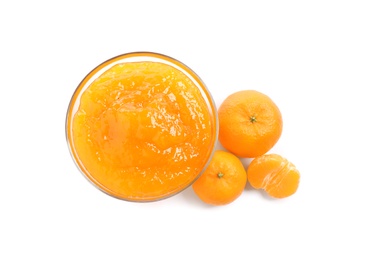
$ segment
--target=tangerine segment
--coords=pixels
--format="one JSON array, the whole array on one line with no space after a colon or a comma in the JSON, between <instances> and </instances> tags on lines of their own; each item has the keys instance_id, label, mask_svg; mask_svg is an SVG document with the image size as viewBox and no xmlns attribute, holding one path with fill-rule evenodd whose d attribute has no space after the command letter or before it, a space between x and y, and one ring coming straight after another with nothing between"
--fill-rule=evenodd
<instances>
[{"instance_id":1,"label":"tangerine segment","mask_svg":"<svg viewBox=\"0 0 368 260\"><path fill-rule=\"evenodd\" d=\"M287 197L293 195L297 191L299 184L300 174L295 165L290 162L285 158L279 155L275 154L266 154L268 155L263 155L256 158L251 162L247 170L249 183L256 189L264 189L271 197L278 198L282 198Z\"/></svg>"},{"instance_id":2,"label":"tangerine segment","mask_svg":"<svg viewBox=\"0 0 368 260\"><path fill-rule=\"evenodd\" d=\"M282 133L283 123L281 113L275 103L266 95L254 90L243 90L232 94L227 97L220 106L218 111L219 123L219 140L226 149L238 156L242 157L253 158L264 154L270 150L278 141Z\"/></svg>"},{"instance_id":3,"label":"tangerine segment","mask_svg":"<svg viewBox=\"0 0 368 260\"><path fill-rule=\"evenodd\" d=\"M208 167L199 178L192 186L193 190L201 200L208 204L217 205L225 205L231 203L241 195L245 187L247 180L247 174L239 158L228 152L217 150L214 155Z\"/></svg>"},{"instance_id":4,"label":"tangerine segment","mask_svg":"<svg viewBox=\"0 0 368 260\"><path fill-rule=\"evenodd\" d=\"M115 65L106 71L91 84L81 96L79 107L73 118L72 131L72 141L80 164L89 178L103 190L118 197L130 200L151 200L160 198L174 193L190 184L201 171L210 155L213 144L214 129L212 117L207 105L198 88L183 72L169 65L158 62L129 62Z\"/></svg>"}]
</instances>

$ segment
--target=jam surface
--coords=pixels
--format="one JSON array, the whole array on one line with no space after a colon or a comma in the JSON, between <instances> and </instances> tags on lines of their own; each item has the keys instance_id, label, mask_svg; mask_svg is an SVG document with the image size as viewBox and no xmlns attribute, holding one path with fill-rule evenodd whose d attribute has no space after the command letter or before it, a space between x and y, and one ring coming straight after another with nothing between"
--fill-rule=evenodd
<instances>
[{"instance_id":1,"label":"jam surface","mask_svg":"<svg viewBox=\"0 0 368 260\"><path fill-rule=\"evenodd\" d=\"M158 62L130 62L115 65L109 69L96 79L92 83L81 95L79 106L72 120L72 142L79 161L88 177L105 191L119 197L135 200L153 199L172 194L189 185L197 176L201 172L207 161L213 145L213 129L210 112L207 104L198 88L189 77L179 70L169 65Z\"/></svg>"}]
</instances>

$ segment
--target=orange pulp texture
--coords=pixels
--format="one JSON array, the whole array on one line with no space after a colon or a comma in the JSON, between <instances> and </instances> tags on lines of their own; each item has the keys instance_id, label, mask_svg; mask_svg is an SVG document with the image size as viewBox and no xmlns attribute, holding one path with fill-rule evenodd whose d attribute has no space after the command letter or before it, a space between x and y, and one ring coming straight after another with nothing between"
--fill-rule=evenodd
<instances>
[{"instance_id":1,"label":"orange pulp texture","mask_svg":"<svg viewBox=\"0 0 368 260\"><path fill-rule=\"evenodd\" d=\"M219 140L226 149L238 156L242 157L253 158L264 154L270 150L278 141L282 133L283 123L281 113L276 104L266 95L260 92L253 90L242 90L234 93L228 96L223 102L219 108L218 112L219 122Z\"/></svg>"},{"instance_id":2,"label":"orange pulp texture","mask_svg":"<svg viewBox=\"0 0 368 260\"><path fill-rule=\"evenodd\" d=\"M81 96L79 108L75 114L72 123L72 141L81 167L92 182L106 192L114 196L128 200L142 201L159 199L173 194L190 185L202 170L210 156L215 142L213 141L215 127L207 104L200 91L190 78L178 69L164 63L144 61L117 64L106 71L91 84Z\"/></svg>"},{"instance_id":3,"label":"orange pulp texture","mask_svg":"<svg viewBox=\"0 0 368 260\"><path fill-rule=\"evenodd\" d=\"M243 193L247 180L247 175L242 163L239 158L231 153L225 151L217 150L211 160L209 165L199 179L195 181L192 187L194 191L201 200L206 203L218 206L219 205L225 205L234 201Z\"/></svg>"},{"instance_id":4,"label":"orange pulp texture","mask_svg":"<svg viewBox=\"0 0 368 260\"><path fill-rule=\"evenodd\" d=\"M264 189L271 197L278 198L284 198L293 195L297 191L299 184L300 175L294 164L290 162L285 158L277 154L266 154L256 158L252 160L247 170L249 183L256 189Z\"/></svg>"}]
</instances>

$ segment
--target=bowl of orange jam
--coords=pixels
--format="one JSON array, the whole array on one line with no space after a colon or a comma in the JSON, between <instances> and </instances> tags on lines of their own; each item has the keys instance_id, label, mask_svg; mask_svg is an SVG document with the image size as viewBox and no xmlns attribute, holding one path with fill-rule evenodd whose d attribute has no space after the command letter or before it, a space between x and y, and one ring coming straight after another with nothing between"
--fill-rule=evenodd
<instances>
[{"instance_id":1,"label":"bowl of orange jam","mask_svg":"<svg viewBox=\"0 0 368 260\"><path fill-rule=\"evenodd\" d=\"M216 107L211 95L204 83L195 72L178 60L162 54L149 52L136 52L120 55L108 60L99 65L86 76L77 87L70 101L66 119L66 137L71 156L82 174L95 186L107 194L119 199L130 201L145 202L161 200L179 193L191 185L200 175L207 166L214 152L218 135L218 121Z\"/></svg>"}]
</instances>

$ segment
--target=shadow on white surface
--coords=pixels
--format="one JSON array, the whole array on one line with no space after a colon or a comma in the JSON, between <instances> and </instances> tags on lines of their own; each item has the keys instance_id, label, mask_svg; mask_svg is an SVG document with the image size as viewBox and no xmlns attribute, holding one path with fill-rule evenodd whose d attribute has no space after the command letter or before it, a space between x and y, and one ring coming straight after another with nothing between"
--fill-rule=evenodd
<instances>
[{"instance_id":1,"label":"shadow on white surface","mask_svg":"<svg viewBox=\"0 0 368 260\"><path fill-rule=\"evenodd\" d=\"M196 207L205 208L210 208L214 207L214 206L207 204L200 200L200 199L195 193L192 187L191 186L189 187L179 194L176 196L181 196L187 203Z\"/></svg>"},{"instance_id":2,"label":"shadow on white surface","mask_svg":"<svg viewBox=\"0 0 368 260\"><path fill-rule=\"evenodd\" d=\"M276 199L271 197L262 189L257 189L253 188L250 184L248 180L247 183L245 187L245 193L248 195L256 195L263 199L270 201L276 201Z\"/></svg>"}]
</instances>

